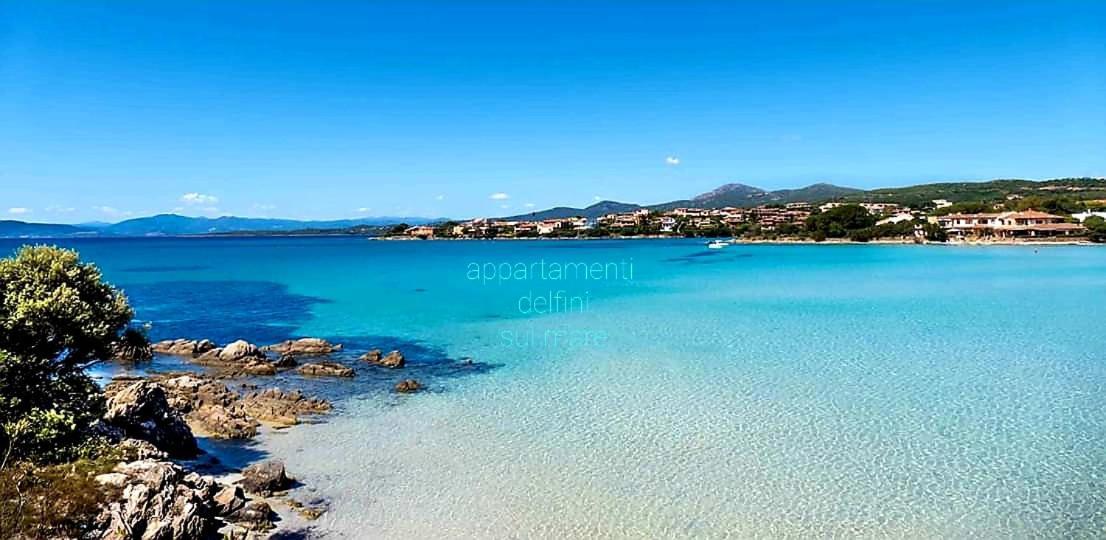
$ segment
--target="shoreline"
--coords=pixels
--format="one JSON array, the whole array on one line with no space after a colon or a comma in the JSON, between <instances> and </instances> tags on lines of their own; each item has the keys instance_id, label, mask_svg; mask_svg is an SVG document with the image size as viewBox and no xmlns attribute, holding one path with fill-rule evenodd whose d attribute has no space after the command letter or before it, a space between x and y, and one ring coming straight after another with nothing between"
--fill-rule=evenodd
<instances>
[{"instance_id":1,"label":"shoreline","mask_svg":"<svg viewBox=\"0 0 1106 540\"><path fill-rule=\"evenodd\" d=\"M512 237L492 238L435 238L425 239L405 237L367 237L372 241L425 242L486 241L496 242L501 241L513 242L522 241L533 241L537 242L552 241L653 240L681 240L709 242L715 240L720 240L733 245L810 245L814 246L825 245L835 246L848 245L902 245L925 246L1041 246L1106 246L1106 244L1092 242L1085 239L1045 240L986 240L934 242L929 241L917 242L911 239L877 239L865 242L854 241L845 239L828 239L821 241L806 239L729 239L723 238L654 236L643 236L593 237L575 237L571 238L557 237L516 238Z\"/></svg>"}]
</instances>

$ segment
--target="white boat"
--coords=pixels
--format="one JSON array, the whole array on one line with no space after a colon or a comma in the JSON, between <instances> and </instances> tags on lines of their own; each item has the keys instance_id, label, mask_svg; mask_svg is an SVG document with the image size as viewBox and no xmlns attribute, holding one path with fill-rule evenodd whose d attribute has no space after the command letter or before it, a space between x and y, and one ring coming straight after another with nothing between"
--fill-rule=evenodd
<instances>
[{"instance_id":1,"label":"white boat","mask_svg":"<svg viewBox=\"0 0 1106 540\"><path fill-rule=\"evenodd\" d=\"M710 249L721 249L729 245L725 241L715 240L708 243L707 246Z\"/></svg>"}]
</instances>

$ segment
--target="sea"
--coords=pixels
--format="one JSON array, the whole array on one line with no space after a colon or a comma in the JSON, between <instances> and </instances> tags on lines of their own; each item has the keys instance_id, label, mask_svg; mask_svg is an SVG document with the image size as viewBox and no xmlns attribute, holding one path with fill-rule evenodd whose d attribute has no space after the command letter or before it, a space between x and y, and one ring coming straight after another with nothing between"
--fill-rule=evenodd
<instances>
[{"instance_id":1,"label":"sea","mask_svg":"<svg viewBox=\"0 0 1106 540\"><path fill-rule=\"evenodd\" d=\"M236 449L252 458L280 458L302 484L293 495L327 502L329 510L311 525L310 536L326 538L1095 538L1106 537L1106 248L1069 246L741 245L711 250L698 240L392 241L343 238L162 238L35 241L72 247L126 293L152 339L185 338L268 343L300 336L322 337L346 346L334 359L358 370L352 381L308 380L284 373L271 382L333 398L336 410L322 420L266 434ZM375 368L356 359L371 348L402 350L409 365L400 371ZM398 396L390 388L404 378L418 378L427 391ZM179 368L175 359L159 358L147 370ZM205 441L211 452L232 452L229 443ZM2 240L0 250L8 255L23 241Z\"/></svg>"}]
</instances>

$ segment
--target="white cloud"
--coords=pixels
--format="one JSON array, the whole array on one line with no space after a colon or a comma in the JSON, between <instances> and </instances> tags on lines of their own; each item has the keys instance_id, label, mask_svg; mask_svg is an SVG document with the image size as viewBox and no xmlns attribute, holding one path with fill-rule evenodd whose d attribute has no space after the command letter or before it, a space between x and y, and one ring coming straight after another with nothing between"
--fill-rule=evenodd
<instances>
[{"instance_id":1,"label":"white cloud","mask_svg":"<svg viewBox=\"0 0 1106 540\"><path fill-rule=\"evenodd\" d=\"M219 199L215 196L194 192L188 193L181 196L179 200L186 205L207 205L209 206L218 203Z\"/></svg>"},{"instance_id":2,"label":"white cloud","mask_svg":"<svg viewBox=\"0 0 1106 540\"><path fill-rule=\"evenodd\" d=\"M23 207L13 207L8 209L8 213L15 215L23 215L31 213L32 211L31 209Z\"/></svg>"},{"instance_id":3,"label":"white cloud","mask_svg":"<svg viewBox=\"0 0 1106 540\"><path fill-rule=\"evenodd\" d=\"M502 209L506 209L510 208L510 205L508 204L501 204L500 207Z\"/></svg>"},{"instance_id":4,"label":"white cloud","mask_svg":"<svg viewBox=\"0 0 1106 540\"><path fill-rule=\"evenodd\" d=\"M442 195L437 195L435 198L435 200L440 201L444 200L446 196Z\"/></svg>"},{"instance_id":5,"label":"white cloud","mask_svg":"<svg viewBox=\"0 0 1106 540\"><path fill-rule=\"evenodd\" d=\"M77 210L76 208L70 207L65 207L57 205L53 205L46 207L46 211L50 213L71 213Z\"/></svg>"},{"instance_id":6,"label":"white cloud","mask_svg":"<svg viewBox=\"0 0 1106 540\"><path fill-rule=\"evenodd\" d=\"M109 206L94 206L93 209L107 216L112 217L124 217L129 216L133 214L133 212L127 211L121 211L113 207Z\"/></svg>"},{"instance_id":7,"label":"white cloud","mask_svg":"<svg viewBox=\"0 0 1106 540\"><path fill-rule=\"evenodd\" d=\"M368 207L362 207L357 209L357 212L362 213L366 213L370 211L372 209Z\"/></svg>"},{"instance_id":8,"label":"white cloud","mask_svg":"<svg viewBox=\"0 0 1106 540\"><path fill-rule=\"evenodd\" d=\"M672 166L676 166L680 164L680 160L678 157L674 156L667 156L665 159L665 163L668 165Z\"/></svg>"},{"instance_id":9,"label":"white cloud","mask_svg":"<svg viewBox=\"0 0 1106 540\"><path fill-rule=\"evenodd\" d=\"M536 206L534 203L526 203L523 205L527 208L532 208Z\"/></svg>"},{"instance_id":10,"label":"white cloud","mask_svg":"<svg viewBox=\"0 0 1106 540\"><path fill-rule=\"evenodd\" d=\"M274 210L277 206L270 204L255 203L251 206L253 210L260 211L264 212Z\"/></svg>"},{"instance_id":11,"label":"white cloud","mask_svg":"<svg viewBox=\"0 0 1106 540\"><path fill-rule=\"evenodd\" d=\"M506 193L501 192L497 192L490 195L489 198L493 200L506 200L510 198L510 196Z\"/></svg>"},{"instance_id":12,"label":"white cloud","mask_svg":"<svg viewBox=\"0 0 1106 540\"><path fill-rule=\"evenodd\" d=\"M596 202L603 200L600 196L597 195L593 197L593 201L597 201Z\"/></svg>"}]
</instances>

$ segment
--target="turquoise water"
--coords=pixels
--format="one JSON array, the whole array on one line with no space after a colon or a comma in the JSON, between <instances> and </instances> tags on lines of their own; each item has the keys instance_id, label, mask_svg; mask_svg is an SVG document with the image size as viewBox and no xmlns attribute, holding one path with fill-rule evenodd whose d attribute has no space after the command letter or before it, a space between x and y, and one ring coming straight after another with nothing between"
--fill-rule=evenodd
<instances>
[{"instance_id":1,"label":"turquoise water","mask_svg":"<svg viewBox=\"0 0 1106 540\"><path fill-rule=\"evenodd\" d=\"M401 375L358 367L358 378L337 394L339 410L329 421L267 436L260 449L282 459L311 489L332 499L332 510L317 522L320 533L338 538L517 538L1103 537L1106 526L1106 249L1079 247L743 246L711 251L694 241L378 242L355 239L150 239L69 241L128 293L154 336L272 341L295 335L324 336L350 345L346 361L368 346L401 346L412 364L406 373L427 381L432 391L412 396L391 396L386 387ZM539 263L598 263L603 270L585 279L541 279ZM486 282L488 264L523 263L526 273ZM534 298L556 296L568 299L553 313L536 313Z\"/></svg>"}]
</instances>

